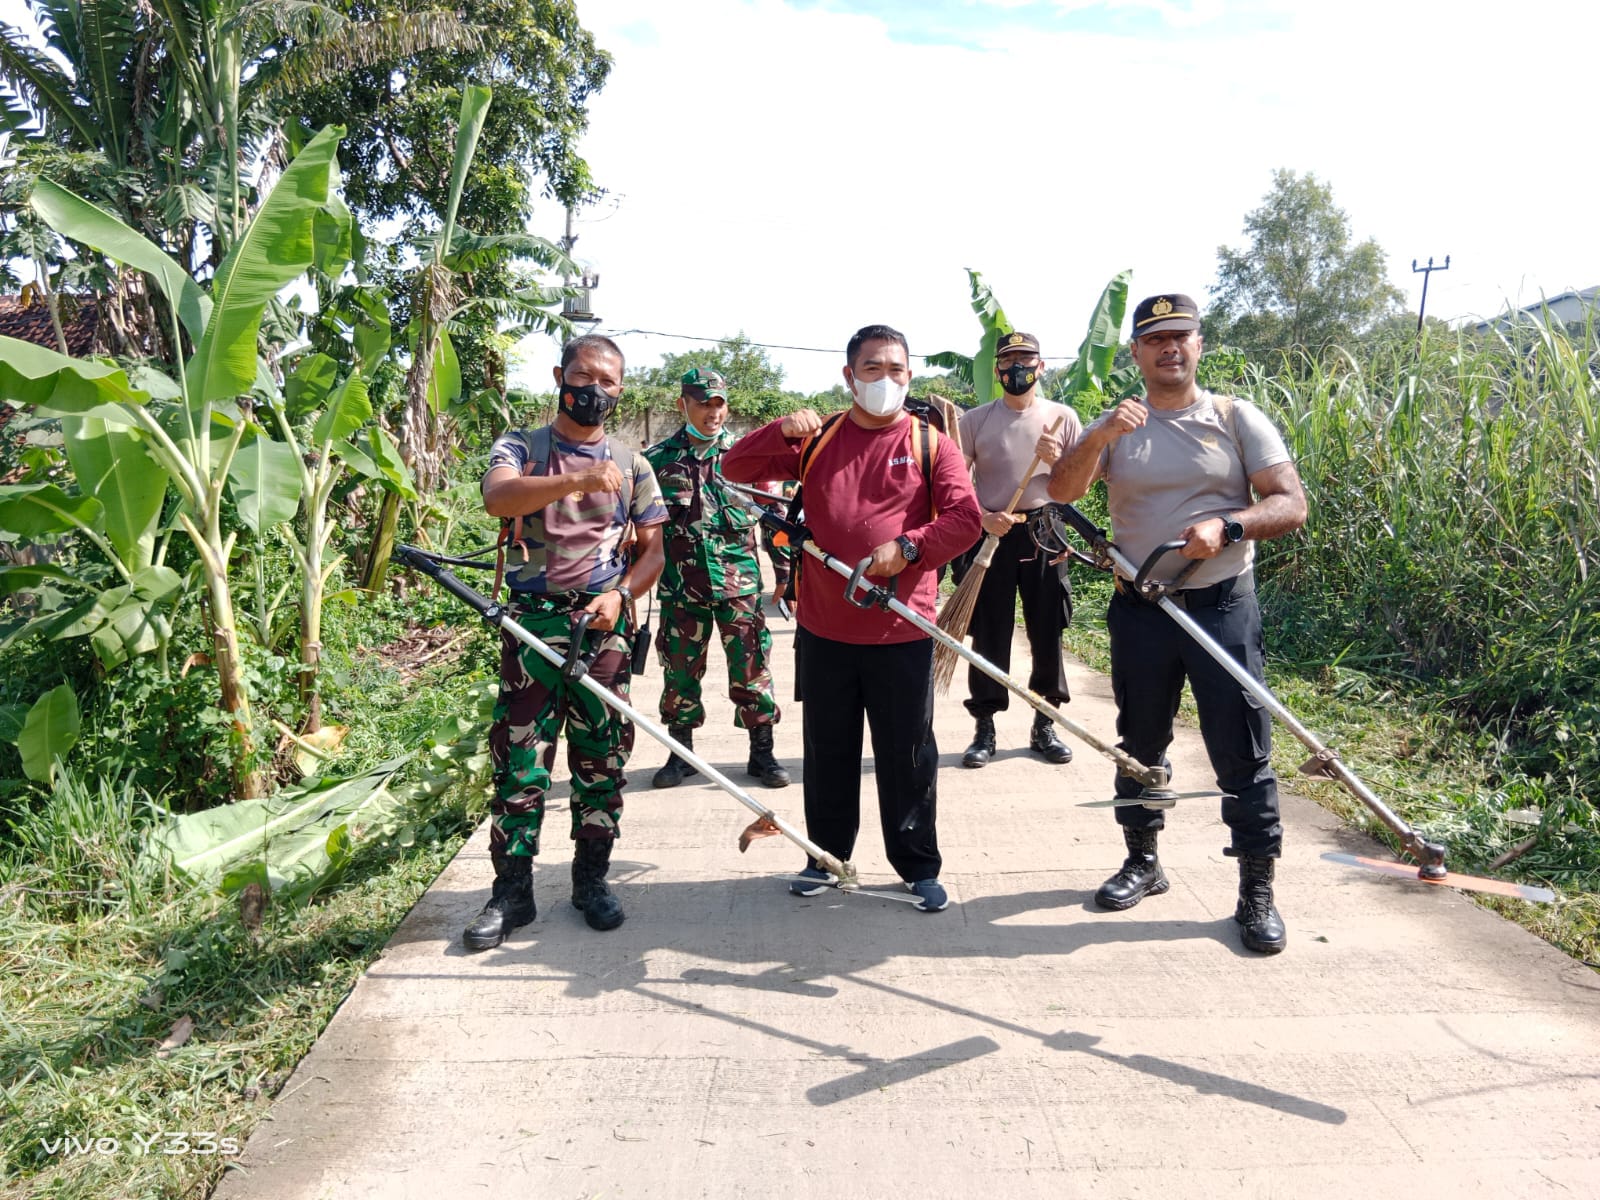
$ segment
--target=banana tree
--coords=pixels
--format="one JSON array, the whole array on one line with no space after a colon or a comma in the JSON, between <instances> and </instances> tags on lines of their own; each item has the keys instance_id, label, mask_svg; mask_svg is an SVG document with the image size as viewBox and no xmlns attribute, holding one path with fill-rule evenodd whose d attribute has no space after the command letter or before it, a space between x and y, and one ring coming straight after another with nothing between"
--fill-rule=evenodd
<instances>
[{"instance_id":1,"label":"banana tree","mask_svg":"<svg viewBox=\"0 0 1600 1200\"><path fill-rule=\"evenodd\" d=\"M206 586L221 706L232 720L238 789L245 796L261 795L262 780L256 767L249 698L244 684L228 570L237 531L222 531L223 495L234 459L255 424L237 400L255 390L262 373L257 344L263 312L269 301L310 267L318 254L318 218L338 214L329 197L336 176L335 153L342 130L332 126L318 134L288 166L217 268L210 296L165 253L111 215L45 180L36 186L31 203L58 233L148 275L166 298L172 314L174 346L180 322L197 348L191 359L175 363L176 396L163 404L112 364L71 358L29 343L0 337L0 393L43 412L93 417L128 430L166 474L182 503L176 518L195 547Z\"/></svg>"},{"instance_id":2,"label":"banana tree","mask_svg":"<svg viewBox=\"0 0 1600 1200\"><path fill-rule=\"evenodd\" d=\"M1111 371L1120 342L1120 332L1125 313L1132 271L1122 271L1107 284L1098 298L1076 358L1055 389L1054 400L1075 405L1096 396L1104 398L1126 382L1124 374ZM977 355L969 356L949 351L928 356L928 364L947 369L973 387L978 405L994 399L1000 394L994 371L997 343L1002 336L1013 331L1013 326L979 273L968 268L974 312L978 315L983 332Z\"/></svg>"},{"instance_id":3,"label":"banana tree","mask_svg":"<svg viewBox=\"0 0 1600 1200\"><path fill-rule=\"evenodd\" d=\"M996 398L1000 393L994 370L997 343L1000 337L1013 331L1013 327L987 284L983 283L979 272L968 268L973 310L977 314L983 331L977 355L971 357L952 351L939 352L926 358L929 365L950 370L974 389L976 404L984 404Z\"/></svg>"},{"instance_id":4,"label":"banana tree","mask_svg":"<svg viewBox=\"0 0 1600 1200\"><path fill-rule=\"evenodd\" d=\"M425 259L414 290L411 357L399 439L401 458L414 477L418 495L430 495L442 481L451 443L452 423L448 408L462 396L461 371L449 334L449 322L471 307L483 308L499 320L510 320L518 332L567 332L571 326L552 308L566 293L556 288L528 288L503 296L475 296L470 288L471 272L500 257L528 258L547 270L575 273L577 268L558 246L529 234L478 235L457 226L457 216L463 191L493 94L488 87L470 86L463 90L449 193L439 233L423 249ZM372 590L382 585L394 540L400 497L390 490L383 498L367 555L363 586Z\"/></svg>"},{"instance_id":5,"label":"banana tree","mask_svg":"<svg viewBox=\"0 0 1600 1200\"><path fill-rule=\"evenodd\" d=\"M342 560L326 556L334 528L327 519L328 504L347 467L403 497L416 497L410 478L388 433L373 423L366 376L388 352L387 342L368 338L357 346L355 367L334 386L338 363L327 354L311 354L298 365L285 390L285 402L271 409L280 440L257 438L235 462L235 495L272 496L276 508L240 506L241 518L259 531L261 523L298 503L302 528L280 527L300 569L300 697L305 707L304 730L312 733L322 728L318 679L321 657L321 617L327 582Z\"/></svg>"},{"instance_id":6,"label":"banana tree","mask_svg":"<svg viewBox=\"0 0 1600 1200\"><path fill-rule=\"evenodd\" d=\"M1125 316L1132 272L1124 269L1109 281L1097 302L1076 358L1056 389L1055 400L1075 406L1086 419L1097 415L1106 398L1125 394L1126 374L1113 372L1113 363L1120 344L1122 324ZM1137 377L1137 368L1129 368L1133 375ZM1093 408L1090 401L1099 401Z\"/></svg>"}]
</instances>

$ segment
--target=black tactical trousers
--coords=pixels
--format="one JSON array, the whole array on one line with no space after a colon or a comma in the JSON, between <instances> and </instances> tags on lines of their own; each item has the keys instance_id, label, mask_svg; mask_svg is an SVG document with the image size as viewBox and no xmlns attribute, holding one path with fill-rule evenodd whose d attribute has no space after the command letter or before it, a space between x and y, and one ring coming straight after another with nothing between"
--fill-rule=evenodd
<instances>
[{"instance_id":1,"label":"black tactical trousers","mask_svg":"<svg viewBox=\"0 0 1600 1200\"><path fill-rule=\"evenodd\" d=\"M927 639L884 645L847 644L820 637L802 627L796 630L797 674L803 704L804 792L807 833L819 846L843 860L851 858L859 830L864 717L870 731L880 818L888 860L902 879L911 882L938 877L942 864L935 829L938 750L933 732L932 641Z\"/></svg>"},{"instance_id":2,"label":"black tactical trousers","mask_svg":"<svg viewBox=\"0 0 1600 1200\"><path fill-rule=\"evenodd\" d=\"M1032 663L1027 679L1028 689L1058 705L1070 699L1062 660L1061 636L1070 619L1071 603L1064 565L1054 567L1033 542L1026 522L1012 526L1001 538L978 595L969 627L974 651L1009 674L1019 592ZM975 717L990 716L1009 708L1010 691L976 668L969 666L967 711Z\"/></svg>"},{"instance_id":3,"label":"black tactical trousers","mask_svg":"<svg viewBox=\"0 0 1600 1200\"><path fill-rule=\"evenodd\" d=\"M1222 795L1221 816L1232 832L1232 853L1277 858L1282 839L1276 778L1270 763L1271 715L1159 606L1119 591L1113 594L1107 613L1113 690L1118 709L1117 728L1121 747L1145 765L1164 763L1185 678L1194 693L1203 739ZM1250 575L1217 586L1179 594L1189 615L1258 681L1264 679L1262 625ZM1164 812L1133 806L1116 808L1117 820L1126 827L1160 831L1164 825ZM1122 798L1138 795L1141 784L1118 774L1115 793Z\"/></svg>"}]
</instances>

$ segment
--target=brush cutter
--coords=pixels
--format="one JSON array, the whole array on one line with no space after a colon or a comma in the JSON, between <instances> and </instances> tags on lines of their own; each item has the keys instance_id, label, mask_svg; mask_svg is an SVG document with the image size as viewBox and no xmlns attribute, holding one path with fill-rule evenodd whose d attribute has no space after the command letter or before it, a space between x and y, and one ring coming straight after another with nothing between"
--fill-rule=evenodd
<instances>
[{"instance_id":1,"label":"brush cutter","mask_svg":"<svg viewBox=\"0 0 1600 1200\"><path fill-rule=\"evenodd\" d=\"M1450 873L1445 866L1446 846L1427 840L1392 810L1324 744L1293 715L1266 686L1249 673L1171 597L1201 563L1192 560L1174 579L1162 582L1150 578L1159 560L1187 544L1180 539L1158 545L1137 569L1104 531L1071 504L1048 504L1033 516L1030 531L1043 553L1058 554L1069 550L1065 527L1069 525L1093 551L1096 565L1105 570L1116 569L1139 597L1157 604L1185 630L1203 649L1313 753L1298 770L1307 777L1337 781L1366 806L1399 839L1404 850L1419 862L1416 878L1429 883L1512 896L1537 902L1553 902L1554 893L1545 888ZM1327 859L1392 873L1410 874L1402 864L1342 854L1325 854ZM1122 800L1089 803L1093 808L1147 803L1141 796ZM1149 807L1171 807L1169 802Z\"/></svg>"},{"instance_id":2,"label":"brush cutter","mask_svg":"<svg viewBox=\"0 0 1600 1200\"><path fill-rule=\"evenodd\" d=\"M569 654L565 657L518 624L503 607L468 586L441 564L440 557L410 545L397 545L393 555L425 575L479 614L490 627L505 632L537 653L560 671L567 682L584 688L610 708L623 715L756 814L759 819L740 836L739 848L743 853L756 838L780 834L790 839L833 877L828 884L844 893L921 904L916 897L861 888L856 866L825 851L693 751L677 742L667 731L588 675L591 656L584 655L583 644L593 614L579 613L575 619ZM458 566L491 567L470 557L453 560Z\"/></svg>"},{"instance_id":3,"label":"brush cutter","mask_svg":"<svg viewBox=\"0 0 1600 1200\"><path fill-rule=\"evenodd\" d=\"M1170 775L1164 766L1142 764L1121 749L1102 740L982 656L901 602L897 596L897 579L892 577L886 587L865 582L870 557L852 567L820 548L804 526L791 521L773 509L752 503L763 523L775 531L775 541L798 548L846 580L846 599L860 609L876 606L896 614L962 658L1116 764L1122 774L1137 780L1145 787L1140 796L1155 804L1178 798L1166 788ZM729 485L736 493L771 500L772 496L738 484Z\"/></svg>"}]
</instances>

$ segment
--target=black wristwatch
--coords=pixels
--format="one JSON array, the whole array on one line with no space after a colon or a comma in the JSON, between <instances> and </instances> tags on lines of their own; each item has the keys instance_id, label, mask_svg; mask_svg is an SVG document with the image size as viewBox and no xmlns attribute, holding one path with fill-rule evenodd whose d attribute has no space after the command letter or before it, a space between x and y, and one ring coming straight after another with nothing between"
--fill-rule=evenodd
<instances>
[{"instance_id":1,"label":"black wristwatch","mask_svg":"<svg viewBox=\"0 0 1600 1200\"><path fill-rule=\"evenodd\" d=\"M907 535L902 535L894 539L908 563L915 563L920 557L920 551Z\"/></svg>"},{"instance_id":2,"label":"black wristwatch","mask_svg":"<svg viewBox=\"0 0 1600 1200\"><path fill-rule=\"evenodd\" d=\"M1230 545L1240 542L1245 539L1245 531L1242 523L1235 518L1231 517L1225 520L1223 530L1225 544Z\"/></svg>"}]
</instances>

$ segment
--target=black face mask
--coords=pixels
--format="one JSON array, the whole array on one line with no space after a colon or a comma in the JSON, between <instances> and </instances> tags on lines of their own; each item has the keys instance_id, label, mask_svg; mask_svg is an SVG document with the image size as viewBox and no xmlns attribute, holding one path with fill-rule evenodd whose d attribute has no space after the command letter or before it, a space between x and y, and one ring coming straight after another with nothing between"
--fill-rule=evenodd
<instances>
[{"instance_id":1,"label":"black face mask","mask_svg":"<svg viewBox=\"0 0 1600 1200\"><path fill-rule=\"evenodd\" d=\"M596 384L578 386L563 383L560 392L560 409L578 425L589 428L600 426L619 403L621 394L611 395L605 392Z\"/></svg>"},{"instance_id":2,"label":"black face mask","mask_svg":"<svg viewBox=\"0 0 1600 1200\"><path fill-rule=\"evenodd\" d=\"M1038 377L1039 368L1035 366L1025 366L1018 364L1012 364L1000 370L1000 381L1003 388L1009 395L1022 395L1027 393L1034 385Z\"/></svg>"}]
</instances>

